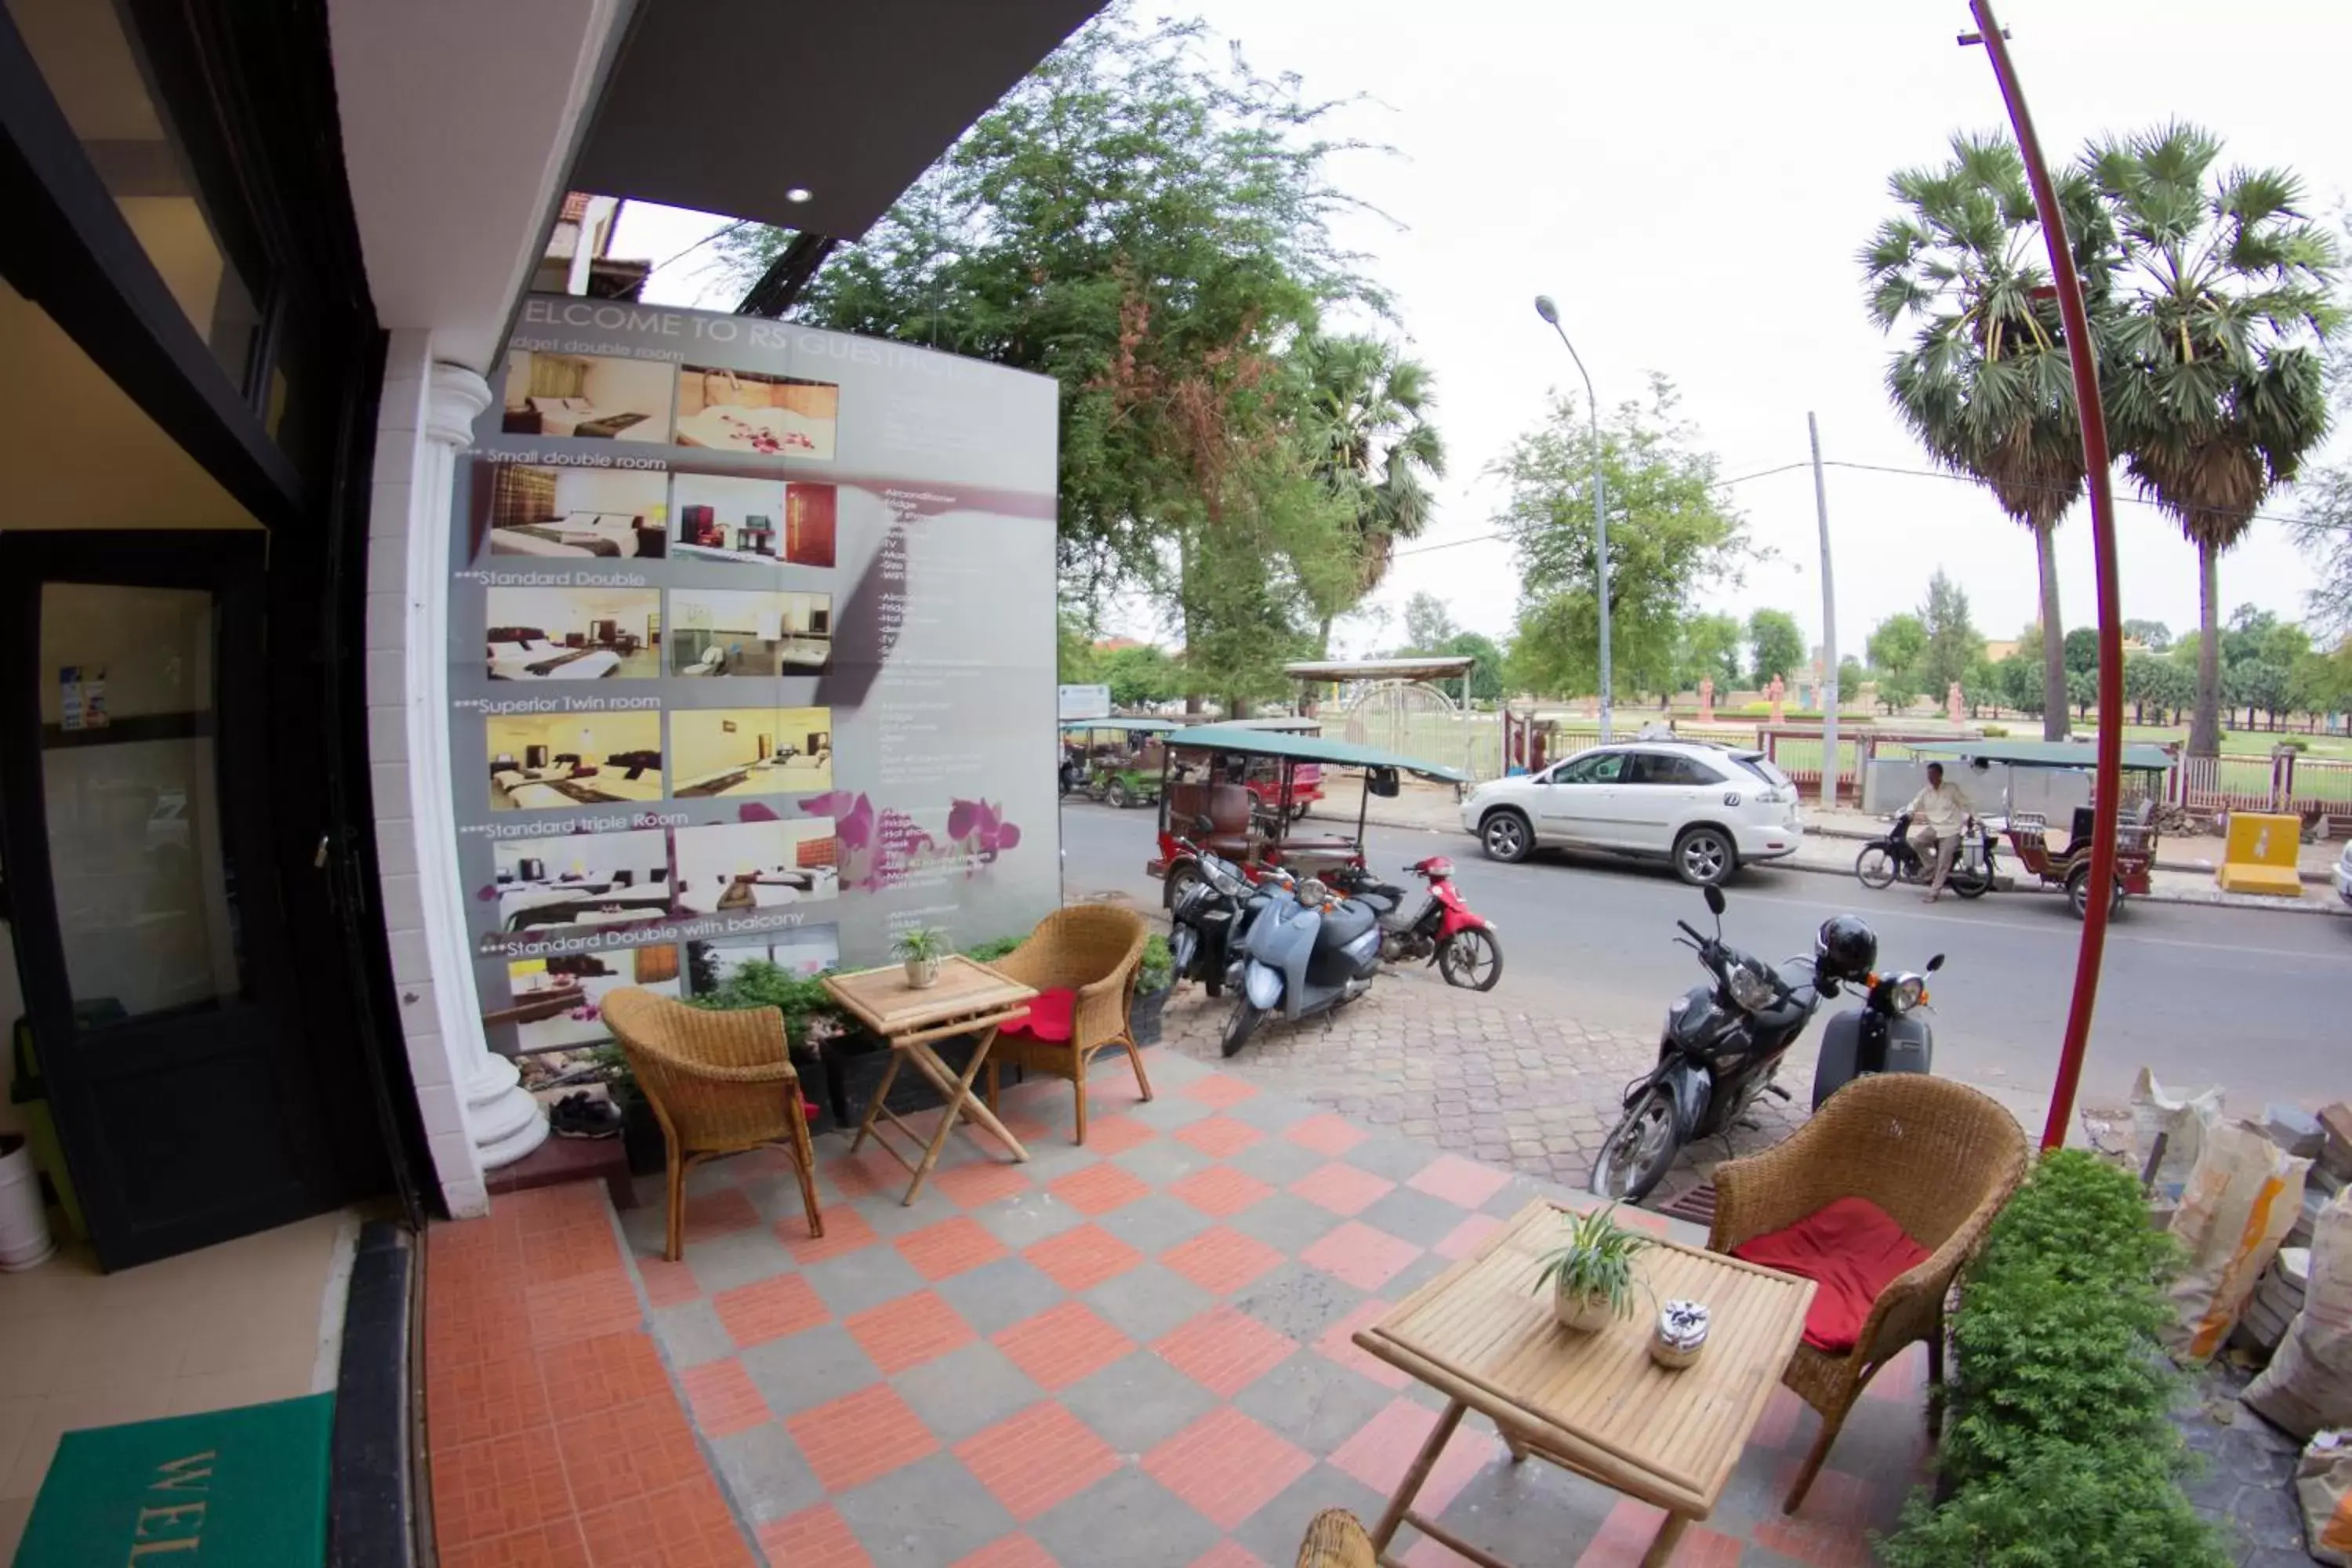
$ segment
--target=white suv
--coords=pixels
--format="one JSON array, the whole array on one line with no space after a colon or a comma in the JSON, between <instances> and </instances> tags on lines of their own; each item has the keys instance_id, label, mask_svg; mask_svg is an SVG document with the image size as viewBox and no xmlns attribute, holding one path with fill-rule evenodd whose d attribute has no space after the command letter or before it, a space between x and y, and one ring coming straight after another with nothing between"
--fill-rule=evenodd
<instances>
[{"instance_id":1,"label":"white suv","mask_svg":"<svg viewBox=\"0 0 2352 1568\"><path fill-rule=\"evenodd\" d=\"M1787 857L1795 851L1802 836L1797 789L1760 752L1685 742L1643 742L1600 746L1579 752L1537 774L1480 784L1462 805L1464 827L1477 836L1489 858L1517 863L1538 847L1556 846L1667 859L1685 882L1703 887L1722 881L1741 865Z\"/></svg>"}]
</instances>

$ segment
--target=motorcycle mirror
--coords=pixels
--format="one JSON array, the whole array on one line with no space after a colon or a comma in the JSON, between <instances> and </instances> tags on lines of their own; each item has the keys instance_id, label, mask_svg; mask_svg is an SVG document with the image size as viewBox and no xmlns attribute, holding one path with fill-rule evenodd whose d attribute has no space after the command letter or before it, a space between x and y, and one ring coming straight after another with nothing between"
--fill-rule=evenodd
<instances>
[{"instance_id":1,"label":"motorcycle mirror","mask_svg":"<svg viewBox=\"0 0 2352 1568\"><path fill-rule=\"evenodd\" d=\"M1392 768L1375 768L1368 771L1364 786L1367 794L1377 798L1393 798L1401 795L1401 781L1398 772Z\"/></svg>"},{"instance_id":2,"label":"motorcycle mirror","mask_svg":"<svg viewBox=\"0 0 2352 1568\"><path fill-rule=\"evenodd\" d=\"M1926 964L1926 973L1934 973L1941 968L1945 961L1945 955L1939 952L1932 956Z\"/></svg>"},{"instance_id":3,"label":"motorcycle mirror","mask_svg":"<svg viewBox=\"0 0 2352 1568\"><path fill-rule=\"evenodd\" d=\"M1703 889L1703 896L1709 910L1719 921L1726 909L1726 900L1719 888L1710 884Z\"/></svg>"}]
</instances>

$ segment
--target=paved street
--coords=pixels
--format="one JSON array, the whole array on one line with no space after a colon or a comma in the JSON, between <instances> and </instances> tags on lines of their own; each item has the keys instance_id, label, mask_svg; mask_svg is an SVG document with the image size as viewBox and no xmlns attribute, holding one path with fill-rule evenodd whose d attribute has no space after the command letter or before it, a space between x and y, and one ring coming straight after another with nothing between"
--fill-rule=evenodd
<instances>
[{"instance_id":1,"label":"paved street","mask_svg":"<svg viewBox=\"0 0 2352 1568\"><path fill-rule=\"evenodd\" d=\"M2120 1100L2143 1062L2168 1083L2223 1083L2239 1109L2256 1112L2263 1097L2319 1104L2352 1092L2352 921L2182 905L2135 904L2112 931L2084 1089L2087 1097ZM2045 1093L2072 985L2078 926L2056 898L1993 894L1972 905L1950 899L1930 910L1902 891L1872 893L1848 879L1759 869L1729 886L1726 932L1735 942L1772 958L1810 951L1812 930L1832 912L1860 911L1878 929L1883 962L1916 967L1938 949L1948 956L1934 985L1939 1070L1971 1082ZM1542 858L1515 868L1486 860L1468 836L1372 828L1371 862L1384 874L1433 851L1453 855L1466 901L1500 925L1507 971L1491 1001L1519 1012L1573 1021L1580 1029L1653 1037L1665 1003L1699 975L1689 952L1671 943L1675 918L1706 922L1700 897L1662 870L1613 862ZM1062 812L1066 895L1120 892L1156 910L1160 886L1142 870L1152 847L1153 814L1074 803Z\"/></svg>"}]
</instances>

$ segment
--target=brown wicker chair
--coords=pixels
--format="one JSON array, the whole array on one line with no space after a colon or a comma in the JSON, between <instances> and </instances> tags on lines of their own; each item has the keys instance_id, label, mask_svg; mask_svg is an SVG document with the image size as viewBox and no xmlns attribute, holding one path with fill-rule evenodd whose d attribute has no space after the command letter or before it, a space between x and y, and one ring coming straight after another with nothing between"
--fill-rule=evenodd
<instances>
[{"instance_id":1,"label":"brown wicker chair","mask_svg":"<svg viewBox=\"0 0 2352 1568\"><path fill-rule=\"evenodd\" d=\"M1295 1568L1375 1568L1378 1559L1370 1538L1360 1521L1349 1510L1335 1508L1324 1510L1314 1518L1297 1554Z\"/></svg>"},{"instance_id":2,"label":"brown wicker chair","mask_svg":"<svg viewBox=\"0 0 2352 1568\"><path fill-rule=\"evenodd\" d=\"M1040 990L1062 986L1076 992L1070 1040L1051 1043L1012 1033L1000 1033L988 1061L988 1101L992 1110L997 1101L999 1068L1011 1065L1072 1081L1076 1095L1076 1142L1085 1142L1087 1117L1086 1077L1091 1057L1116 1045L1127 1051L1144 1100L1153 1096L1129 1021L1129 1009L1148 930L1142 918L1132 910L1103 905L1083 905L1059 910L1041 922L1018 949L992 963L1000 973Z\"/></svg>"},{"instance_id":3,"label":"brown wicker chair","mask_svg":"<svg viewBox=\"0 0 2352 1568\"><path fill-rule=\"evenodd\" d=\"M1709 1247L1719 1252L1793 1225L1841 1197L1863 1196L1883 1209L1931 1255L1880 1292L1851 1352L1834 1357L1801 1342L1781 1379L1821 1415L1822 1427L1782 1507L1790 1514L1800 1507L1854 1401L1872 1376L1915 1341L1927 1344L1930 1383L1940 1385L1943 1375L1943 1309L1956 1274L2024 1174L2029 1157L2026 1137L2011 1113L1987 1096L1958 1083L1921 1074L1889 1074L1863 1079L1842 1090L1792 1136L1761 1154L1721 1164L1715 1172L1716 1206ZM1932 1395L1927 1413L1930 1433L1940 1432L1940 1404Z\"/></svg>"},{"instance_id":4,"label":"brown wicker chair","mask_svg":"<svg viewBox=\"0 0 2352 1568\"><path fill-rule=\"evenodd\" d=\"M601 1007L664 1133L667 1152L667 1258L675 1262L682 1254L685 1177L701 1161L767 1146L783 1147L796 1165L811 1236L824 1234L814 1182L814 1152L795 1071L791 1064L782 1017L775 1008L715 1011L692 1007L638 987L623 987L606 994Z\"/></svg>"}]
</instances>

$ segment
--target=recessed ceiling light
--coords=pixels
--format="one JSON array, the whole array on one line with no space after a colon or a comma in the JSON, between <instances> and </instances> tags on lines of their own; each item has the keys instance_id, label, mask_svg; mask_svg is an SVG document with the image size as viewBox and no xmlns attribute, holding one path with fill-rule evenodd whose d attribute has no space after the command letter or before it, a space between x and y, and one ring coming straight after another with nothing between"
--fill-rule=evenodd
<instances>
[{"instance_id":1,"label":"recessed ceiling light","mask_svg":"<svg viewBox=\"0 0 2352 1568\"><path fill-rule=\"evenodd\" d=\"M812 200L813 193L805 187L793 186L788 189L784 194L785 199L793 204L803 204Z\"/></svg>"}]
</instances>

